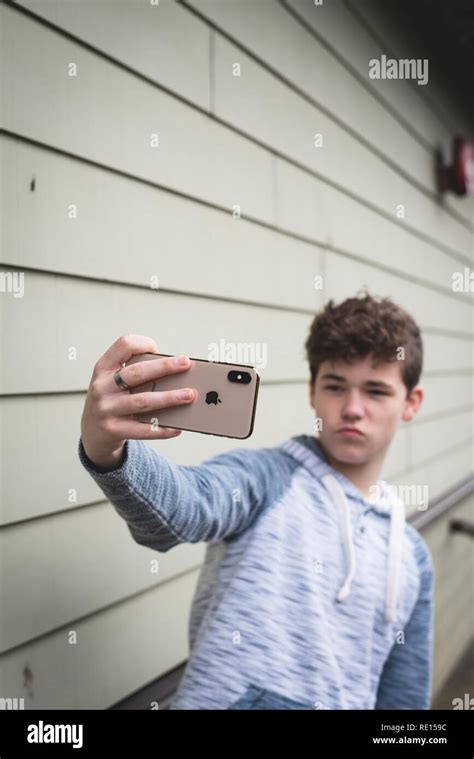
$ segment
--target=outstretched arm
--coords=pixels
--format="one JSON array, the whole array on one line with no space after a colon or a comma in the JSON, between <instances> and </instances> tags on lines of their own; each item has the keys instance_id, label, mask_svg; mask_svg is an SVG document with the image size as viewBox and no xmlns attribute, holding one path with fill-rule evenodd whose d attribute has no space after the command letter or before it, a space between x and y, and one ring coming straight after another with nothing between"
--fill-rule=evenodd
<instances>
[{"instance_id":1,"label":"outstretched arm","mask_svg":"<svg viewBox=\"0 0 474 759\"><path fill-rule=\"evenodd\" d=\"M164 552L182 542L216 541L242 531L254 516L266 497L274 497L274 489L281 486L281 466L286 454L270 449L237 449L217 455L196 466L176 465L166 457L139 440L127 440L123 460L119 468L102 473L88 458L80 438L79 445L79 456L83 465L127 524L136 543Z\"/></svg>"}]
</instances>

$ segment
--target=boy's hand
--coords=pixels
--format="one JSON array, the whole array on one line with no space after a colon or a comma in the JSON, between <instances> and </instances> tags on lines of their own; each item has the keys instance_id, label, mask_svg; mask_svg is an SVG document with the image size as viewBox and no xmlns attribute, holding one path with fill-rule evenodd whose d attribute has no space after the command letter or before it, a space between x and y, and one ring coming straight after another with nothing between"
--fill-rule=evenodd
<instances>
[{"instance_id":1,"label":"boy's hand","mask_svg":"<svg viewBox=\"0 0 474 759\"><path fill-rule=\"evenodd\" d=\"M132 393L118 387L114 379L114 373L119 369L123 381L131 387L136 387L164 376L189 369L192 363L187 356L183 365L177 363L180 357L160 358L138 362L122 369L123 364L137 354L159 352L154 339L139 335L125 335L116 340L95 365L85 402L81 422L81 433L84 449L88 457L96 466L105 470L119 466L126 439L167 439L176 437L182 430L154 427L133 420L133 414L192 403L196 392L190 387L191 396L188 400L181 397L182 391L161 391Z\"/></svg>"}]
</instances>

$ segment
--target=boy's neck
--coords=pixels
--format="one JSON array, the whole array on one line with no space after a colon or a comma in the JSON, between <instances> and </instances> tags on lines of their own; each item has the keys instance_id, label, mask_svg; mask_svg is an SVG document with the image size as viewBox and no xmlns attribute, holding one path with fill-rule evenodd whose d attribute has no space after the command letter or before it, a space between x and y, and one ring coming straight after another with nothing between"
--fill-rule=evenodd
<instances>
[{"instance_id":1,"label":"boy's neck","mask_svg":"<svg viewBox=\"0 0 474 759\"><path fill-rule=\"evenodd\" d=\"M371 493L370 488L378 483L384 460L384 454L364 464L352 464L339 461L333 458L329 452L324 447L319 439L319 443L325 455L330 466L343 475L358 489L366 500L370 499Z\"/></svg>"}]
</instances>

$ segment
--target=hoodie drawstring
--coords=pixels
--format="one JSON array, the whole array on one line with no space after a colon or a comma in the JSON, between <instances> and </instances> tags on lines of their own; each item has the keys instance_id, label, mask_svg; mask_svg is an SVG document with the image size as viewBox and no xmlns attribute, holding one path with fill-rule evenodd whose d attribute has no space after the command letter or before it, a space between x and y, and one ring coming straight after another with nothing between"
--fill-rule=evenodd
<instances>
[{"instance_id":1,"label":"hoodie drawstring","mask_svg":"<svg viewBox=\"0 0 474 759\"><path fill-rule=\"evenodd\" d=\"M402 544L405 527L405 505L397 498L393 498L391 505L391 521L389 543L386 597L386 611L385 616L387 622L395 622L396 618L396 606L398 593L400 574Z\"/></svg>"},{"instance_id":2,"label":"hoodie drawstring","mask_svg":"<svg viewBox=\"0 0 474 759\"><path fill-rule=\"evenodd\" d=\"M345 494L341 486L334 476L328 474L321 478L338 509L339 517L342 531L344 547L346 552L348 567L346 578L337 595L337 600L342 601L346 599L350 593L351 585L355 572L355 552L352 537L352 528L350 511Z\"/></svg>"},{"instance_id":3,"label":"hoodie drawstring","mask_svg":"<svg viewBox=\"0 0 474 759\"><path fill-rule=\"evenodd\" d=\"M385 620L393 623L396 619L396 608L399 584L402 540L405 527L405 509L403 503L397 498L391 498L390 530L387 566L387 579L385 605ZM348 567L346 577L337 595L337 601L343 601L349 596L356 569L355 552L352 536L352 528L350 510L345 493L341 485L333 475L328 474L321 477L321 480L330 494L337 508L342 532L344 546L346 554Z\"/></svg>"}]
</instances>

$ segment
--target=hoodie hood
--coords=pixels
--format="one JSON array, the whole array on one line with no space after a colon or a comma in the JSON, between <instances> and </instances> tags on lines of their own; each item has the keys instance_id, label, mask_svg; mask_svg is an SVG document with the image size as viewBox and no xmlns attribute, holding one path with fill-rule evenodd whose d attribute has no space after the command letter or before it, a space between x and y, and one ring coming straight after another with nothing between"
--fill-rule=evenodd
<instances>
[{"instance_id":1,"label":"hoodie hood","mask_svg":"<svg viewBox=\"0 0 474 759\"><path fill-rule=\"evenodd\" d=\"M350 507L347 498L350 497L373 511L390 520L387 566L387 577L385 599L385 618L387 622L395 622L397 615L397 610L402 542L405 528L405 506L383 479L379 480L375 491L377 496L368 501L350 480L331 466L317 438L309 435L298 435L285 442L281 447L302 464L315 478L320 480L328 492L337 510L341 531L341 536L346 558L346 574L345 579L337 595L337 601L342 602L350 595L352 581L356 572L356 567Z\"/></svg>"}]
</instances>

